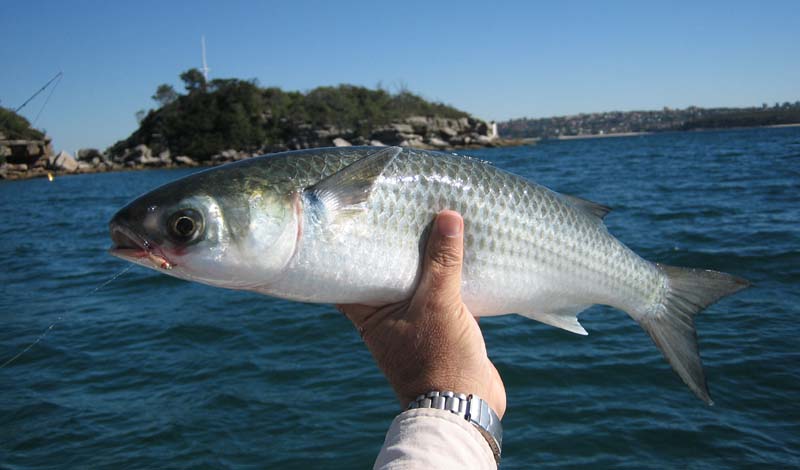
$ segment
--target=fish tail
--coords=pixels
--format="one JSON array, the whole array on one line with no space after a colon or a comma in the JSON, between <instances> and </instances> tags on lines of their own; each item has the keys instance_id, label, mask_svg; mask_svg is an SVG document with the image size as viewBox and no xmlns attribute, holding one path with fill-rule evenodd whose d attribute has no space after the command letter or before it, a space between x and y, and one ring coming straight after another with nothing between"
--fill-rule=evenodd
<instances>
[{"instance_id":1,"label":"fish tail","mask_svg":"<svg viewBox=\"0 0 800 470\"><path fill-rule=\"evenodd\" d=\"M667 276L667 289L661 302L646 314L638 318L640 324L654 341L674 370L691 390L701 399L709 405L713 404L708 388L700 357L694 320L696 314L725 296L730 295L749 286L749 282L736 276L716 271L676 267L657 264L658 269Z\"/></svg>"}]
</instances>

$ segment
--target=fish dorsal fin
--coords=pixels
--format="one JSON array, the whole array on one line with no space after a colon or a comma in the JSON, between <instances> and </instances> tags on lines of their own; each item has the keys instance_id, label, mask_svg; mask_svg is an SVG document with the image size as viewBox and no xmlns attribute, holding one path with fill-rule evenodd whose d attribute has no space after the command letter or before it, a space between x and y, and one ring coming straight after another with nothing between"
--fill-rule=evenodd
<instances>
[{"instance_id":1,"label":"fish dorsal fin","mask_svg":"<svg viewBox=\"0 0 800 470\"><path fill-rule=\"evenodd\" d=\"M601 220L612 210L610 207L575 196L563 194L561 195L572 204L582 210L586 213Z\"/></svg>"},{"instance_id":2,"label":"fish dorsal fin","mask_svg":"<svg viewBox=\"0 0 800 470\"><path fill-rule=\"evenodd\" d=\"M304 192L304 197L313 204L320 204L324 207L327 217L334 219L347 215L352 215L363 212L365 208L360 204L367 200L374 186L375 181L396 156L402 152L402 147L387 147L380 149L353 163L307 188Z\"/></svg>"}]
</instances>

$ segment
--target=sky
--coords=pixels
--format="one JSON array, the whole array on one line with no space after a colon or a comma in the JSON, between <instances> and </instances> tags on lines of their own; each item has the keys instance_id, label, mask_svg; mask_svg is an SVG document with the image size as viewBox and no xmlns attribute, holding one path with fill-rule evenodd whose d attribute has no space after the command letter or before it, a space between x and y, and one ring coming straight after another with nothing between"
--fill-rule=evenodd
<instances>
[{"instance_id":1,"label":"sky","mask_svg":"<svg viewBox=\"0 0 800 470\"><path fill-rule=\"evenodd\" d=\"M0 0L0 107L17 108L61 70L63 77L20 111L53 138L55 149L105 148L137 129L136 111L157 106L150 98L159 84L168 83L182 91L179 73L201 65L201 36L205 35L210 78L257 79L261 85L304 91L323 85L346 83L397 90L404 87L429 99L445 102L486 120L563 115L598 111L723 106L745 106L800 100L800 1L558 1L483 2L349 1L68 1Z\"/></svg>"}]
</instances>

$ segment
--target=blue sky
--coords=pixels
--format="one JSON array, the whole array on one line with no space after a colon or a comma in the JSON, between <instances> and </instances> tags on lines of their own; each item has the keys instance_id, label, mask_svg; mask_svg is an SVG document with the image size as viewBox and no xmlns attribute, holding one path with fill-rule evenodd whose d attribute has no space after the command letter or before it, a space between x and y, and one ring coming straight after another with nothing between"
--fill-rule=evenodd
<instances>
[{"instance_id":1,"label":"blue sky","mask_svg":"<svg viewBox=\"0 0 800 470\"><path fill-rule=\"evenodd\" d=\"M200 37L205 34L211 78L257 78L261 84L305 91L320 85L351 83L373 87L380 83L391 90L403 85L427 98L446 102L485 119L502 120L517 117L538 117L598 111L696 106L740 106L800 100L800 5L799 1L653 2L558 2L310 1L135 1L0 1L0 106L16 108L60 70L64 74L36 125L52 135L56 149L103 148L127 136L136 128L135 111L155 106L150 97L159 83L170 83L180 89L179 73L200 64ZM48 94L44 92L21 112L33 121Z\"/></svg>"}]
</instances>

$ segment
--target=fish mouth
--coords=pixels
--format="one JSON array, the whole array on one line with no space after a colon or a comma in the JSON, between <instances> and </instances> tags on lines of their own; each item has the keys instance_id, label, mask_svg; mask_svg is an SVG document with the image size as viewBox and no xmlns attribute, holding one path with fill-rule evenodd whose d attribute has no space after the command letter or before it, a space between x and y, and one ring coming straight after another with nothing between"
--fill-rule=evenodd
<instances>
[{"instance_id":1,"label":"fish mouth","mask_svg":"<svg viewBox=\"0 0 800 470\"><path fill-rule=\"evenodd\" d=\"M167 259L162 250L148 240L124 225L112 222L110 225L110 233L113 245L109 250L110 255L148 267L154 267L164 269L170 269L175 265Z\"/></svg>"}]
</instances>

